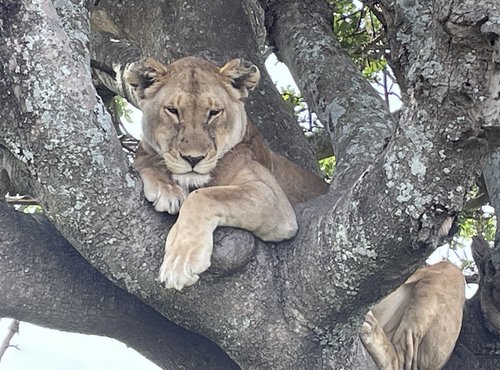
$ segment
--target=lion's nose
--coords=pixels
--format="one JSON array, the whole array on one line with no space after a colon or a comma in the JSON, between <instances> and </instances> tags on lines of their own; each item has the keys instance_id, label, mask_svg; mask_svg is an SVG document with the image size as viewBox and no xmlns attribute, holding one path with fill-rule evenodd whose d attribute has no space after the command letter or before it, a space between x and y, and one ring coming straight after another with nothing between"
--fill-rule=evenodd
<instances>
[{"instance_id":1,"label":"lion's nose","mask_svg":"<svg viewBox=\"0 0 500 370\"><path fill-rule=\"evenodd\" d=\"M185 160L194 168L201 160L205 158L205 156L195 156L197 157L187 156L181 155L181 157Z\"/></svg>"}]
</instances>

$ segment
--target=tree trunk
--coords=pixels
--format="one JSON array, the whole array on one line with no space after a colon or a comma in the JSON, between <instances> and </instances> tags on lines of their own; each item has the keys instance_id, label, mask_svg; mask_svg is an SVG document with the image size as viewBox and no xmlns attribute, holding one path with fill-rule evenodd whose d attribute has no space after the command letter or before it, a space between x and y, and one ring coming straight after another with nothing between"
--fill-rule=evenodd
<instances>
[{"instance_id":1,"label":"tree trunk","mask_svg":"<svg viewBox=\"0 0 500 370\"><path fill-rule=\"evenodd\" d=\"M463 204L464 195L489 151L482 126L498 124L498 28L487 26L498 10L485 1L463 3L382 1L394 67L404 87L406 105L397 124L385 110L379 98L360 77L331 35L325 2L271 0L263 10L255 0L239 1L100 1L96 8L91 1L0 1L0 135L3 145L23 163L33 180L33 190L51 222L88 263L128 293L123 292L97 274L82 277L85 262L67 255L70 246L58 249L58 266L67 266L67 284L78 284L77 297L91 296L88 301L73 299L71 321L56 310L52 319L36 309L20 311L21 299L14 299L4 287L17 278L20 284L40 284L54 301L59 296L63 310L68 292L58 290L51 276L58 269L31 264L38 278L28 280L21 268L31 254L37 252L29 243L22 261L8 242L23 237L30 218L17 222L10 216L0 222L13 227L12 235L0 243L0 271L11 271L1 263L12 259L20 275L2 274L0 293L10 298L0 302L0 312L61 328L65 320L72 330L104 332L141 348L161 336L164 344L178 336L195 345L180 341L169 354L161 354L162 344L151 349L150 358L164 367L216 365L226 369L236 366L212 343L179 329L167 329L175 323L212 340L242 368L357 369L366 360L356 333L367 308L400 283L439 245ZM275 245L258 240L246 231L223 228L216 231L212 266L195 285L181 292L164 290L156 281L165 236L175 219L155 213L142 197L141 185L122 152L109 117L92 84L91 59L97 81L108 90L133 99L120 82L124 67L142 54L167 61L190 54L207 57L220 64L234 57L242 57L263 65L264 18L271 41L290 68L305 96L328 127L339 164L328 194L296 207L301 230L294 240ZM261 87L246 104L249 114L274 149L314 169L312 152L265 72ZM114 301L123 296L123 307L140 306L131 320ZM132 320L138 337L123 335L123 321ZM28 302L38 297L35 288L20 297ZM57 236L45 223L38 233ZM166 326L148 333L152 320ZM110 300L98 306L100 294ZM57 243L50 240L41 244L48 248ZM110 46L110 34L120 42Z\"/></svg>"}]
</instances>

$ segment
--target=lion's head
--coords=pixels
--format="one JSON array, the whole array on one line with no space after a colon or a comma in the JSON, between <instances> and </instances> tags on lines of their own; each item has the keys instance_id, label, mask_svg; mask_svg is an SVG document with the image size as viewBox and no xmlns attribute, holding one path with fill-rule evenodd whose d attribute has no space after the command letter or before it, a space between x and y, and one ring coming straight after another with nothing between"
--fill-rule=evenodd
<instances>
[{"instance_id":1,"label":"lion's head","mask_svg":"<svg viewBox=\"0 0 500 370\"><path fill-rule=\"evenodd\" d=\"M259 81L260 73L255 65L240 59L234 59L221 68L201 58L187 57L166 66L152 59L132 65L127 74L127 82L135 89L143 115L143 139L163 158L175 181L184 187L199 187L205 185L210 179L210 175L220 158L243 139L247 126L247 118L242 99L248 95L248 91L254 88Z\"/></svg>"}]
</instances>

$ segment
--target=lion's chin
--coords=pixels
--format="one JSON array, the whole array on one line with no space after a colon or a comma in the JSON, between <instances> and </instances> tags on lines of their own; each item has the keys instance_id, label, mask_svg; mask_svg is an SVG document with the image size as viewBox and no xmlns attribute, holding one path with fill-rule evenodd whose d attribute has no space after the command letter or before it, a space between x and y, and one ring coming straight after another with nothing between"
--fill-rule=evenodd
<instances>
[{"instance_id":1,"label":"lion's chin","mask_svg":"<svg viewBox=\"0 0 500 370\"><path fill-rule=\"evenodd\" d=\"M194 172L188 172L190 173L178 174L172 174L173 179L181 186L184 188L189 189L197 188L205 186L209 182L211 178L211 174L202 174Z\"/></svg>"}]
</instances>

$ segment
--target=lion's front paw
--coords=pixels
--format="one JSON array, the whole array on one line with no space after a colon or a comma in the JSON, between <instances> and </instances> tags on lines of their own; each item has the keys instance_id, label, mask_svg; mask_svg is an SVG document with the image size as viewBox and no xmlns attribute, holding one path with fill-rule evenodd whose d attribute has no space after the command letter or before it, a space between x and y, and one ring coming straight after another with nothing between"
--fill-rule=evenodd
<instances>
[{"instance_id":1,"label":"lion's front paw","mask_svg":"<svg viewBox=\"0 0 500 370\"><path fill-rule=\"evenodd\" d=\"M167 212L171 214L177 214L181 206L188 194L187 190L186 190L177 184L173 183L168 183L164 181L156 179L152 179L144 182L144 193L147 200L153 203L156 211L161 212Z\"/></svg>"},{"instance_id":2,"label":"lion's front paw","mask_svg":"<svg viewBox=\"0 0 500 370\"><path fill-rule=\"evenodd\" d=\"M210 260L213 244L211 231L207 232L195 232L193 229L183 234L175 224L169 233L166 243L164 260L160 268L159 277L160 282L164 283L166 288L174 288L180 291L183 287L193 285L199 278L199 274L207 270L210 265Z\"/></svg>"}]
</instances>

